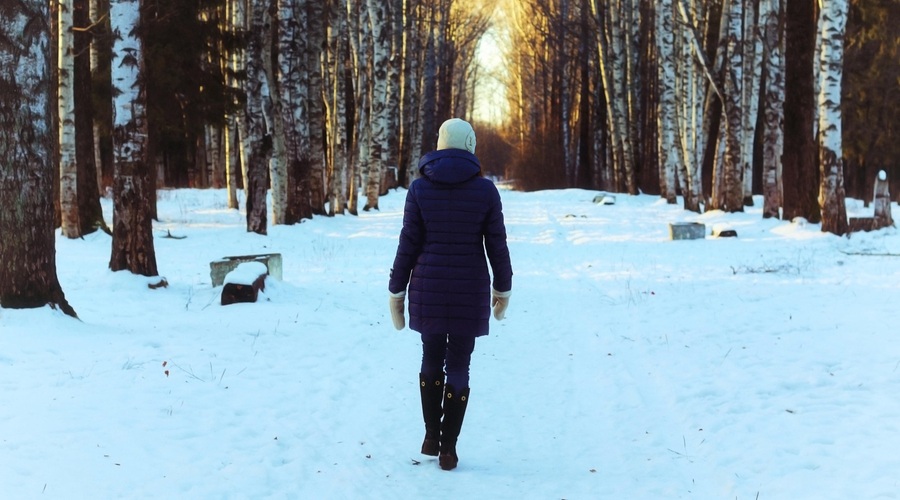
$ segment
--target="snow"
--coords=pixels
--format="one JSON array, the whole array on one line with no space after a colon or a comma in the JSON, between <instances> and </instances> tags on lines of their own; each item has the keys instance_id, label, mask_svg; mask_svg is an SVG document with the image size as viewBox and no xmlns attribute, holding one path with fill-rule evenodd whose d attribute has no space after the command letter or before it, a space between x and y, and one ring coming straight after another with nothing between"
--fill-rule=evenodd
<instances>
[{"instance_id":1,"label":"snow","mask_svg":"<svg viewBox=\"0 0 900 500\"><path fill-rule=\"evenodd\" d=\"M108 271L110 237L101 233L74 240L57 237L58 276L80 322L49 308L0 311L0 486L4 498L524 498L697 499L898 498L900 489L900 344L897 340L900 236L894 228L842 238L820 232L820 225L761 219L761 200L742 214L693 214L649 196L619 196L615 205L594 204L592 191L502 192L515 278L506 320L492 322L492 335L478 340L472 363L472 395L459 443L460 465L454 472L441 471L433 458L418 454L424 432L417 385L421 341L413 331L394 331L388 310L387 280L399 234L405 191L393 192L380 200L381 211L270 227L268 237L245 232L244 214L226 208L224 191L161 190L155 244L159 267L169 287L151 291L148 278ZM284 280L269 280L257 303L219 306L220 287L210 285L209 262L227 255L282 253ZM668 223L695 222L735 229L739 237L669 241ZM847 200L850 215L870 215L859 200Z\"/></svg>"},{"instance_id":2,"label":"snow","mask_svg":"<svg viewBox=\"0 0 900 500\"><path fill-rule=\"evenodd\" d=\"M268 273L268 268L263 262L245 262L240 264L233 270L228 273L223 280L223 284L236 284L251 285L261 276Z\"/></svg>"}]
</instances>

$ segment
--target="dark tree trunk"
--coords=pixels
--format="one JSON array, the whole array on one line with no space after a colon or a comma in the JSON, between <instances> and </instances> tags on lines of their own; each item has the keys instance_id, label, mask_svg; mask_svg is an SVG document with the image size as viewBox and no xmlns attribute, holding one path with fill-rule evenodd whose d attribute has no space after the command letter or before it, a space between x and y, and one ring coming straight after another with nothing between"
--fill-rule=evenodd
<instances>
[{"instance_id":1,"label":"dark tree trunk","mask_svg":"<svg viewBox=\"0 0 900 500\"><path fill-rule=\"evenodd\" d=\"M0 26L0 58L4 63L0 68L0 82L4 88L0 95L0 208L0 274L0 306L10 308L58 307L68 315L77 316L66 300L57 277L54 227L52 143L50 105L52 101L50 82L50 67L46 52L50 36L48 3L40 0L24 0L6 5Z\"/></svg>"},{"instance_id":2,"label":"dark tree trunk","mask_svg":"<svg viewBox=\"0 0 900 500\"><path fill-rule=\"evenodd\" d=\"M784 126L783 177L784 198L783 203L783 217L787 220L802 216L811 222L818 223L821 219L817 197L819 185L819 174L816 162L817 149L814 132L814 110L815 104L813 62L817 22L816 0L786 0L786 48Z\"/></svg>"},{"instance_id":3,"label":"dark tree trunk","mask_svg":"<svg viewBox=\"0 0 900 500\"><path fill-rule=\"evenodd\" d=\"M75 61L74 82L75 128L77 177L77 195L80 229L82 235L91 233L100 228L110 232L103 218L102 209L99 200L100 191L98 186L96 162L94 152L94 140L91 74L89 46L91 41L90 32L83 30L90 25L88 10L89 0L74 0L73 24L76 28L74 36Z\"/></svg>"}]
</instances>

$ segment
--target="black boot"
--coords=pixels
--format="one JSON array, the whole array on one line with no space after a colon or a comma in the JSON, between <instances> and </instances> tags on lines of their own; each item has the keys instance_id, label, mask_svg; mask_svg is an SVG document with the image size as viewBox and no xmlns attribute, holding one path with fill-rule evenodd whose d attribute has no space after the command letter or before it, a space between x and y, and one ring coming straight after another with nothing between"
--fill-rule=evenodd
<instances>
[{"instance_id":1,"label":"black boot","mask_svg":"<svg viewBox=\"0 0 900 500\"><path fill-rule=\"evenodd\" d=\"M451 470L457 467L458 461L456 450L457 439L460 433L469 397L469 387L457 392L451 385L446 385L444 395L443 408L444 416L441 425L440 446L439 463L442 470Z\"/></svg>"},{"instance_id":2,"label":"black boot","mask_svg":"<svg viewBox=\"0 0 900 500\"><path fill-rule=\"evenodd\" d=\"M443 373L438 379L430 379L420 372L419 377L423 417L425 424L426 432L421 451L422 454L432 456L438 456L439 452L439 441L441 429L442 406L441 406L444 387Z\"/></svg>"}]
</instances>

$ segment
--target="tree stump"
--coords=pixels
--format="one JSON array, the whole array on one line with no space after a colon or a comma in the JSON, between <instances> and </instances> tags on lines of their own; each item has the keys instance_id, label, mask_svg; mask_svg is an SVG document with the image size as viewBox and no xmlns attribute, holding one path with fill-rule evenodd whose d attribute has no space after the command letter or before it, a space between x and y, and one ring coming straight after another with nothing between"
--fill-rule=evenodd
<instances>
[{"instance_id":1,"label":"tree stump","mask_svg":"<svg viewBox=\"0 0 900 500\"><path fill-rule=\"evenodd\" d=\"M247 262L239 265L225 277L223 290L221 296L221 305L227 305L242 302L256 302L257 300L259 291L265 289L265 279L268 273L266 266L259 262Z\"/></svg>"}]
</instances>

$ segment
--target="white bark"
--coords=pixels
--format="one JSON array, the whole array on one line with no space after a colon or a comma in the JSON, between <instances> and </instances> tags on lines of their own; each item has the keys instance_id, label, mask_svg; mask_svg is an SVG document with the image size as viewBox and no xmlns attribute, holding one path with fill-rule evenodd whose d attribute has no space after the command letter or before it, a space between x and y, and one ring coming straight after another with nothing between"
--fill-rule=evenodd
<instances>
[{"instance_id":1,"label":"white bark","mask_svg":"<svg viewBox=\"0 0 900 500\"><path fill-rule=\"evenodd\" d=\"M335 2L331 4L328 11L329 27L327 36L328 46L326 71L323 72L324 80L324 89L327 94L325 110L327 114L328 174L329 184L329 215L343 214L347 206L347 193L352 191L352 175L349 175L346 112L346 94L345 77L347 50L347 11Z\"/></svg>"},{"instance_id":2,"label":"white bark","mask_svg":"<svg viewBox=\"0 0 900 500\"><path fill-rule=\"evenodd\" d=\"M117 164L122 162L131 163L142 161L146 143L146 112L139 80L142 62L141 43L134 33L134 27L138 19L139 0L114 0L111 4L111 19L113 30L117 35L114 47L114 56L112 64L116 77L114 81L117 93L114 99L115 156Z\"/></svg>"},{"instance_id":3,"label":"white bark","mask_svg":"<svg viewBox=\"0 0 900 500\"><path fill-rule=\"evenodd\" d=\"M729 212L743 211L742 161L743 133L742 84L743 80L742 39L741 21L742 17L742 0L728 0L723 9L724 22L728 23L724 94L724 131L725 153L723 167L724 206L718 207Z\"/></svg>"},{"instance_id":4,"label":"white bark","mask_svg":"<svg viewBox=\"0 0 900 500\"><path fill-rule=\"evenodd\" d=\"M704 109L709 104L706 100L715 98L714 93L705 91L706 86L715 89L718 82L711 78L711 72L698 38L706 28L699 23L705 18L704 1L692 1L686 6L684 0L674 0L680 22L675 23L675 43L680 57L676 57L676 67L678 71L676 92L677 100L676 112L677 136L681 158L679 164L679 178L684 200L684 209L700 212L703 195L702 184L702 165L707 136L704 126Z\"/></svg>"},{"instance_id":5,"label":"white bark","mask_svg":"<svg viewBox=\"0 0 900 500\"><path fill-rule=\"evenodd\" d=\"M742 71L743 80L741 90L742 111L741 160L743 203L747 206L752 206L753 157L755 133L759 109L759 96L762 77L762 43L759 26L759 0L745 0L745 6L743 12Z\"/></svg>"},{"instance_id":6,"label":"white bark","mask_svg":"<svg viewBox=\"0 0 900 500\"><path fill-rule=\"evenodd\" d=\"M266 171L271 151L271 139L265 125L263 108L266 79L262 63L265 33L264 18L267 7L265 0L250 0L250 9L248 17L249 27L247 31L248 39L245 62L246 74L244 85L246 104L242 122L242 136L246 153L247 184L245 184L247 213L247 231L261 234L267 234L266 214L267 196Z\"/></svg>"},{"instance_id":7,"label":"white bark","mask_svg":"<svg viewBox=\"0 0 900 500\"><path fill-rule=\"evenodd\" d=\"M367 200L364 210L377 209L383 174L386 168L389 145L389 125L390 115L387 108L389 85L388 73L391 51L390 22L387 2L380 0L367 0L370 26L371 26L373 47L372 75L371 126L372 135L366 193Z\"/></svg>"},{"instance_id":8,"label":"white bark","mask_svg":"<svg viewBox=\"0 0 900 500\"><path fill-rule=\"evenodd\" d=\"M609 4L600 9L598 5L599 0L591 0L592 10L602 27L598 50L601 64L601 72L608 110L608 121L611 147L614 165L615 187L624 187L627 192L637 194L633 176L634 166L633 144L629 137L630 125L628 121L629 115L628 107L629 102L627 85L628 81L627 74L626 31L620 12L624 6L621 0L615 0L615 5Z\"/></svg>"},{"instance_id":9,"label":"white bark","mask_svg":"<svg viewBox=\"0 0 900 500\"><path fill-rule=\"evenodd\" d=\"M659 95L657 112L658 150L660 169L660 188L662 197L670 204L676 204L676 176L678 155L675 149L676 105L675 85L676 81L674 53L675 48L672 18L673 10L672 0L660 0L657 4L656 20L657 24L657 31L656 36L658 60L658 89Z\"/></svg>"},{"instance_id":10,"label":"white bark","mask_svg":"<svg viewBox=\"0 0 900 500\"><path fill-rule=\"evenodd\" d=\"M288 196L287 154L285 124L287 111L282 96L282 84L287 75L281 74L280 68L276 67L273 60L273 44L277 43L275 33L279 21L271 16L272 10L268 6L263 10L262 31L261 64L264 76L264 88L263 107L267 130L271 139L272 149L268 164L272 203L271 218L273 226L286 224Z\"/></svg>"},{"instance_id":11,"label":"white bark","mask_svg":"<svg viewBox=\"0 0 900 500\"><path fill-rule=\"evenodd\" d=\"M139 19L140 0L118 0L112 2L110 15L113 31L116 35L112 64L116 77L113 82L117 91L114 104L114 143L113 148L115 157L114 218L112 252L110 267L113 271L126 270L149 277L157 275L157 267L153 242L150 202L151 196L155 196L155 187L151 181L151 167L148 162L147 153L148 126L146 112L145 93L142 87L143 56L141 40L137 37L135 27Z\"/></svg>"},{"instance_id":12,"label":"white bark","mask_svg":"<svg viewBox=\"0 0 900 500\"><path fill-rule=\"evenodd\" d=\"M81 236L78 207L77 190L77 174L75 128L74 81L74 55L73 8L71 0L58 0L58 87L59 144L60 164L60 190L61 228L64 235L69 238L76 238Z\"/></svg>"},{"instance_id":13,"label":"white bark","mask_svg":"<svg viewBox=\"0 0 900 500\"><path fill-rule=\"evenodd\" d=\"M820 196L819 200L822 213L822 230L839 235L846 234L848 227L846 213L842 163L841 112L841 86L843 62L843 44L848 11L848 0L822 0L820 11L820 24L821 28L820 45L817 52L820 56L817 62L818 70L818 86L817 107L819 111L818 128L819 158L821 174Z\"/></svg>"},{"instance_id":14,"label":"white bark","mask_svg":"<svg viewBox=\"0 0 900 500\"><path fill-rule=\"evenodd\" d=\"M783 147L784 94L785 90L784 69L784 26L783 17L784 13L782 0L763 0L760 19L764 29L764 38L766 85L764 104L763 159L763 218L779 217L782 203L781 160Z\"/></svg>"}]
</instances>

